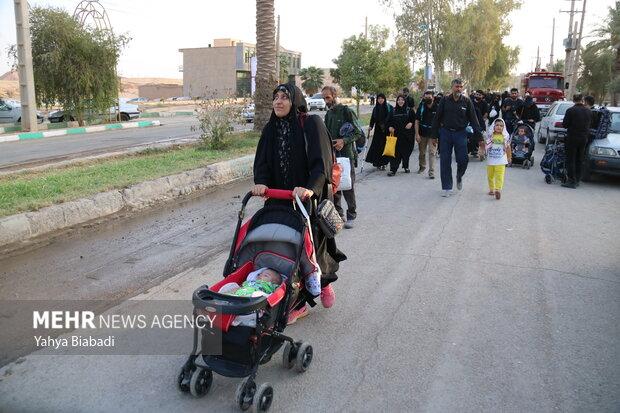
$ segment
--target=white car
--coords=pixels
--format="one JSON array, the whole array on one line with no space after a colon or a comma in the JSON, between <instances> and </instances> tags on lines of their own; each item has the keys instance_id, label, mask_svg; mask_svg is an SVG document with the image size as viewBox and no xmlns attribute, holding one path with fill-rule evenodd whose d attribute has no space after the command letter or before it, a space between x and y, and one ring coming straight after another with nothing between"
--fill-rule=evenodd
<instances>
[{"instance_id":1,"label":"white car","mask_svg":"<svg viewBox=\"0 0 620 413\"><path fill-rule=\"evenodd\" d=\"M17 101L13 100L4 100L0 99L0 123L20 123L22 114L21 103ZM43 115L37 111L37 123L42 123L44 119Z\"/></svg>"},{"instance_id":2,"label":"white car","mask_svg":"<svg viewBox=\"0 0 620 413\"><path fill-rule=\"evenodd\" d=\"M138 118L140 116L140 112L138 105L130 103L125 99L121 97L120 102L120 107L119 112L121 121L127 121ZM51 123L73 121L76 119L71 115L66 113L61 109L49 113L48 118ZM92 116L98 118L114 116L116 113L116 106L111 106L108 114L104 114ZM87 114L85 118L89 118L89 114Z\"/></svg>"},{"instance_id":3,"label":"white car","mask_svg":"<svg viewBox=\"0 0 620 413\"><path fill-rule=\"evenodd\" d=\"M307 106L309 111L316 109L323 111L326 110L326 104L323 98L321 93L317 93L312 96L307 98L306 99Z\"/></svg>"},{"instance_id":4,"label":"white car","mask_svg":"<svg viewBox=\"0 0 620 413\"><path fill-rule=\"evenodd\" d=\"M241 113L242 118L248 123L250 123L254 121L255 111L255 105L254 103L250 103L244 107Z\"/></svg>"},{"instance_id":5,"label":"white car","mask_svg":"<svg viewBox=\"0 0 620 413\"><path fill-rule=\"evenodd\" d=\"M552 104L547 113L542 119L540 123L537 138L539 143L544 143L548 139L553 141L559 132L567 132L562 126L562 122L567 109L573 106L574 102L562 101L557 101Z\"/></svg>"}]
</instances>

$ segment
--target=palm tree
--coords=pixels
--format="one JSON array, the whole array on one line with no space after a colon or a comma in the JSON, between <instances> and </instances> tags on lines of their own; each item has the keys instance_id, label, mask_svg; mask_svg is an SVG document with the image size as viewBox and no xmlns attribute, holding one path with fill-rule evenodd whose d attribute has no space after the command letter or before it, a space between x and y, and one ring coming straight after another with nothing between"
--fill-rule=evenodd
<instances>
[{"instance_id":1,"label":"palm tree","mask_svg":"<svg viewBox=\"0 0 620 413\"><path fill-rule=\"evenodd\" d=\"M272 107L272 92L277 83L276 68L275 23L274 16L274 0L256 0L256 53L257 59L256 86L254 98L255 106L254 130L260 131L268 121Z\"/></svg>"},{"instance_id":2,"label":"palm tree","mask_svg":"<svg viewBox=\"0 0 620 413\"><path fill-rule=\"evenodd\" d=\"M311 66L306 68L301 69L299 73L302 81L302 87L308 95L312 95L318 92L322 88L324 80L324 74L323 70L314 66Z\"/></svg>"}]
</instances>

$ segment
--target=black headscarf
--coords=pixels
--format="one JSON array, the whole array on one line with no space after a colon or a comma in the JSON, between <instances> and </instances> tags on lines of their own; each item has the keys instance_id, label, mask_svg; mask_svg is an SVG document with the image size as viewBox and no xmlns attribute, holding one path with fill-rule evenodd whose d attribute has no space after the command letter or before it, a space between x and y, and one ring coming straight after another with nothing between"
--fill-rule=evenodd
<instances>
[{"instance_id":1,"label":"black headscarf","mask_svg":"<svg viewBox=\"0 0 620 413\"><path fill-rule=\"evenodd\" d=\"M380 123L384 122L387 118L388 114L388 105L386 97L384 93L378 93L376 97L376 102L375 106L373 110L374 119L376 123ZM383 104L379 104L379 98L383 98L384 100Z\"/></svg>"},{"instance_id":2,"label":"black headscarf","mask_svg":"<svg viewBox=\"0 0 620 413\"><path fill-rule=\"evenodd\" d=\"M408 108L407 105L407 100L405 95L401 94L399 94L396 99L394 110L395 115L396 114L401 114L406 113ZM404 102L403 106L399 106L398 101L401 97L404 101Z\"/></svg>"}]
</instances>

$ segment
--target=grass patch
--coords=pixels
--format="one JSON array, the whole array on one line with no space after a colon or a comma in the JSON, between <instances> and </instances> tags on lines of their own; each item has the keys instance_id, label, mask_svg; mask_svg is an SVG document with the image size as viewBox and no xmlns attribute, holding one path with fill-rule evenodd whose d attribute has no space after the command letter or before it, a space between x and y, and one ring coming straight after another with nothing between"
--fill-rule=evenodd
<instances>
[{"instance_id":1,"label":"grass patch","mask_svg":"<svg viewBox=\"0 0 620 413\"><path fill-rule=\"evenodd\" d=\"M48 205L69 201L109 190L123 188L136 183L201 167L220 161L254 153L260 134L252 132L231 135L230 146L224 150L207 150L199 146L188 146L171 149L148 149L137 154L108 159L85 165L80 165L47 171L17 174L0 177L0 217L27 211L32 211Z\"/></svg>"}]
</instances>

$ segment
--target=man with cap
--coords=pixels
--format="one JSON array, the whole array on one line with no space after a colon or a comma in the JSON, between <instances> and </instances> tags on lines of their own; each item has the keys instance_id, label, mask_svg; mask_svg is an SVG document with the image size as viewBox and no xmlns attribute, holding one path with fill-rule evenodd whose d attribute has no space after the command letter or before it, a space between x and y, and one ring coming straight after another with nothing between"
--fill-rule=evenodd
<instances>
[{"instance_id":1,"label":"man with cap","mask_svg":"<svg viewBox=\"0 0 620 413\"><path fill-rule=\"evenodd\" d=\"M452 166L452 153L454 149L457 166L456 182L458 191L462 189L462 180L468 165L467 142L467 134L466 129L469 125L473 130L475 139L481 141L481 133L474 105L469 98L463 95L463 83L461 79L454 79L451 83L451 93L443 98L438 106L436 115L433 122L433 136L439 137L440 151L440 172L442 188L442 196L447 197L451 195L453 187Z\"/></svg>"}]
</instances>

